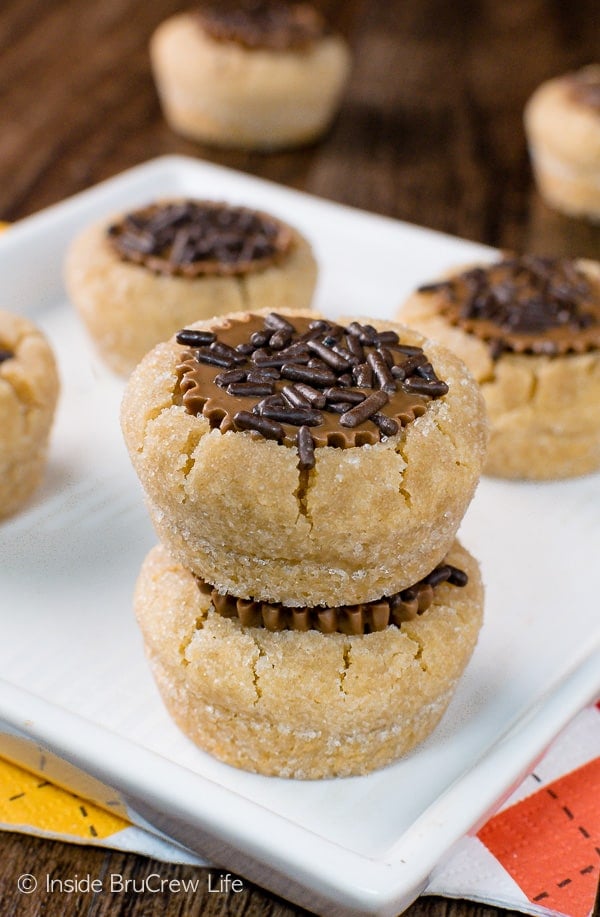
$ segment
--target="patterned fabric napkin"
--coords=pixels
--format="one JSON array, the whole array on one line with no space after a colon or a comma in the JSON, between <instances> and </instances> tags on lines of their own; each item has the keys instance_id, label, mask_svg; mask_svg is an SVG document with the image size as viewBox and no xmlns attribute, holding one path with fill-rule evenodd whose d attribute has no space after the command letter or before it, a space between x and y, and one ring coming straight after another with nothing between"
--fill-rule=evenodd
<instances>
[{"instance_id":1,"label":"patterned fabric napkin","mask_svg":"<svg viewBox=\"0 0 600 917\"><path fill-rule=\"evenodd\" d=\"M582 711L557 738L535 768L506 802L477 832L462 839L453 849L448 859L435 869L426 893L473 900L537 915L566 915L570 917L589 917L593 910L600 874L600 702Z\"/></svg>"},{"instance_id":2,"label":"patterned fabric napkin","mask_svg":"<svg viewBox=\"0 0 600 917\"><path fill-rule=\"evenodd\" d=\"M569 917L591 917L600 873L600 702L583 710L554 742L540 762L496 814L475 833L460 840L445 861L435 869L425 893L472 900L536 915L565 915ZM0 828L71 842L140 853L167 862L206 865L206 861L172 842L134 826L123 819L0 758Z\"/></svg>"}]
</instances>

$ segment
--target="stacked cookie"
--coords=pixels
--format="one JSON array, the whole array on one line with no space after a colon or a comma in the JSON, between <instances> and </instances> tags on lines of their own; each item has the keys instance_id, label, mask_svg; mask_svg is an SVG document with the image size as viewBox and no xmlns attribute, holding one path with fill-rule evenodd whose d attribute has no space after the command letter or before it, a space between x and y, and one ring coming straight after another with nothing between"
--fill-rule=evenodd
<instances>
[{"instance_id":1,"label":"stacked cookie","mask_svg":"<svg viewBox=\"0 0 600 917\"><path fill-rule=\"evenodd\" d=\"M245 313L195 323L147 355L131 376L123 403L122 424L127 447L146 493L149 511L162 543L146 558L136 592L136 611L156 680L172 717L195 742L228 763L262 773L307 778L364 773L393 761L426 737L440 719L474 647L481 622L482 590L477 564L454 538L474 491L484 459L487 431L481 395L464 365L448 351L400 325L352 320L332 322L309 313Z\"/></svg>"}]
</instances>

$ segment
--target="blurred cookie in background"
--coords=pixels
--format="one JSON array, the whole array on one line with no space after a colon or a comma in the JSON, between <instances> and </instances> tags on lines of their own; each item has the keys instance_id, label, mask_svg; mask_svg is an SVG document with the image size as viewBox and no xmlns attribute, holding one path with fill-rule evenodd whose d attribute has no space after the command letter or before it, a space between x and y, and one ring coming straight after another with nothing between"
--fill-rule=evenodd
<instances>
[{"instance_id":1,"label":"blurred cookie in background","mask_svg":"<svg viewBox=\"0 0 600 917\"><path fill-rule=\"evenodd\" d=\"M600 221L600 64L593 64L582 69L545 82L535 92L525 108L525 126L534 173L540 193L548 205L569 216L586 218L596 222Z\"/></svg>"},{"instance_id":2,"label":"blurred cookie in background","mask_svg":"<svg viewBox=\"0 0 600 917\"><path fill-rule=\"evenodd\" d=\"M152 37L150 49L154 75L166 120L175 132L210 145L266 150L297 146L313 142L326 130L337 110L350 70L350 51L343 37L332 32L319 12L308 3L287 3L280 0L241 0L231 3L208 3L195 10L173 16L161 24Z\"/></svg>"}]
</instances>

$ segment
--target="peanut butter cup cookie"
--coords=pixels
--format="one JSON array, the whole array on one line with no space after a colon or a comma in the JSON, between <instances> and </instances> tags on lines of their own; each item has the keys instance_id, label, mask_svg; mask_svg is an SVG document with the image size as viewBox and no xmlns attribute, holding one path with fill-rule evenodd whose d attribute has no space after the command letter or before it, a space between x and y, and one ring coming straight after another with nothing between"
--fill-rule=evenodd
<instances>
[{"instance_id":1,"label":"peanut butter cup cookie","mask_svg":"<svg viewBox=\"0 0 600 917\"><path fill-rule=\"evenodd\" d=\"M448 550L477 483L485 452L487 430L480 392L464 365L446 350L404 327L382 322L330 321L307 314L240 313L193 325L149 353L131 376L121 411L124 436L147 497L148 506L159 537L180 564L213 585L240 598L302 606L353 604L371 601L409 587L432 569Z\"/></svg>"},{"instance_id":2,"label":"peanut butter cup cookie","mask_svg":"<svg viewBox=\"0 0 600 917\"><path fill-rule=\"evenodd\" d=\"M263 603L244 603L213 591L171 558L163 545L153 549L145 561L136 587L135 608L154 675L168 711L184 733L203 749L234 766L269 775L307 779L364 774L393 762L427 737L442 717L474 649L481 624L483 593L477 562L456 542L441 565L411 588L368 606L317 609L269 607Z\"/></svg>"},{"instance_id":3,"label":"peanut butter cup cookie","mask_svg":"<svg viewBox=\"0 0 600 917\"><path fill-rule=\"evenodd\" d=\"M30 321L22 317L0 310L0 427L2 431L0 438L0 518L13 513L28 499L40 482L45 462L49 437L59 391L59 380L55 361L51 348L40 330Z\"/></svg>"},{"instance_id":4,"label":"peanut butter cup cookie","mask_svg":"<svg viewBox=\"0 0 600 917\"><path fill-rule=\"evenodd\" d=\"M535 177L541 194L549 205L568 215L588 218L594 221L600 220L600 65L596 64L543 83L529 100L525 112L525 125Z\"/></svg>"},{"instance_id":5,"label":"peanut butter cup cookie","mask_svg":"<svg viewBox=\"0 0 600 917\"><path fill-rule=\"evenodd\" d=\"M485 473L502 477L533 479L567 478L600 469L600 265L596 262L533 256L508 257L492 265L476 266L421 287L400 309L399 318L452 349L469 367L483 390L491 426L491 437Z\"/></svg>"},{"instance_id":6,"label":"peanut butter cup cookie","mask_svg":"<svg viewBox=\"0 0 600 917\"><path fill-rule=\"evenodd\" d=\"M127 374L148 350L189 322L238 309L268 307L309 308L318 271L309 243L293 228L267 213L211 201L174 200L158 202L89 227L73 241L66 258L66 283L71 298L106 363L117 372Z\"/></svg>"},{"instance_id":7,"label":"peanut butter cup cookie","mask_svg":"<svg viewBox=\"0 0 600 917\"><path fill-rule=\"evenodd\" d=\"M257 149L270 149L304 144L313 141L326 129L336 110L349 73L350 53L343 38L330 32L318 11L307 3L285 3L278 0L239 0L233 3L206 3L197 10L176 15L165 21L153 35L150 49L155 78L166 119L176 132L209 144Z\"/></svg>"}]
</instances>

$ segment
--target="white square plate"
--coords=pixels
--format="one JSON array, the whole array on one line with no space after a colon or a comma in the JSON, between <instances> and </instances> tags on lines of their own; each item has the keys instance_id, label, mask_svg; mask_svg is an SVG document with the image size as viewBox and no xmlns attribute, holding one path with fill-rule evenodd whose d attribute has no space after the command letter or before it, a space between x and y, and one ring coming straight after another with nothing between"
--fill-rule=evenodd
<instances>
[{"instance_id":1,"label":"white square plate","mask_svg":"<svg viewBox=\"0 0 600 917\"><path fill-rule=\"evenodd\" d=\"M109 806L120 802L133 820L166 832L207 858L323 915L395 915L419 895L434 864L506 794L553 736L600 687L600 563L600 476L540 485L483 480L463 524L460 537L481 562L487 591L486 620L475 655L443 722L427 742L407 758L368 777L307 782L266 778L231 769L198 750L170 723L150 676L131 611L131 594L142 559L155 540L119 431L118 410L123 384L99 364L65 296L60 273L66 246L76 231L96 218L161 196L184 195L216 198L269 210L298 227L311 240L321 267L316 305L332 317L342 312L390 317L407 292L448 267L493 254L482 246L346 208L196 160L168 157L143 165L16 225L0 241L3 306L29 315L46 330L58 354L63 388L45 484L28 508L0 527L0 673L4 680L0 694L0 750ZM78 768L102 783L84 782Z\"/></svg>"}]
</instances>

